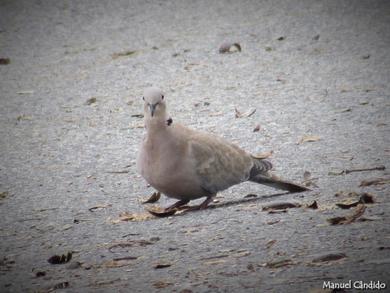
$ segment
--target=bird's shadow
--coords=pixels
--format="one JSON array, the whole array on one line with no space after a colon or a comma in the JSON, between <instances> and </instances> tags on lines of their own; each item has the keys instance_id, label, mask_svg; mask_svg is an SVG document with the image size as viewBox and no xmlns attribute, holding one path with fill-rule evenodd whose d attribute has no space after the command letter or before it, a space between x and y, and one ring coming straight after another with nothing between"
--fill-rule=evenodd
<instances>
[{"instance_id":1,"label":"bird's shadow","mask_svg":"<svg viewBox=\"0 0 390 293\"><path fill-rule=\"evenodd\" d=\"M171 216L175 216L175 217L184 215L189 213L190 212L194 212L203 211L209 209L214 209L232 206L241 204L257 202L263 200L282 196L290 194L290 193L286 192L288 193L278 193L269 195L261 196L260 197L254 194L250 194L243 198L238 200L230 201L221 203L211 204L206 208L204 209L199 209L195 208L198 206L183 206L177 209L175 213L171 213L161 212L162 213L154 212L149 211L151 210L145 209L149 212L155 216L159 218L167 217Z\"/></svg>"}]
</instances>

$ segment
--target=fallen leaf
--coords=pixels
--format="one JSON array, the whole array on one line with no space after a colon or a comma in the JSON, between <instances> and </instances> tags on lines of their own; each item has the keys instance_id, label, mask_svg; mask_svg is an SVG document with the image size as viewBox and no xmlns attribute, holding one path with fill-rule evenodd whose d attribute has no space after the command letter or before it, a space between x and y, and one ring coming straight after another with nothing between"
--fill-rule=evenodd
<instances>
[{"instance_id":1,"label":"fallen leaf","mask_svg":"<svg viewBox=\"0 0 390 293\"><path fill-rule=\"evenodd\" d=\"M10 59L8 58L0 58L0 65L6 65L10 64Z\"/></svg>"},{"instance_id":2,"label":"fallen leaf","mask_svg":"<svg viewBox=\"0 0 390 293\"><path fill-rule=\"evenodd\" d=\"M314 202L308 205L307 204L307 208L316 209L318 209L318 206L317 201L312 201Z\"/></svg>"},{"instance_id":3,"label":"fallen leaf","mask_svg":"<svg viewBox=\"0 0 390 293\"><path fill-rule=\"evenodd\" d=\"M103 263L103 266L107 268L117 268L131 265L133 264L133 260L135 260L139 257L130 256L129 257L117 258L107 261Z\"/></svg>"},{"instance_id":4,"label":"fallen leaf","mask_svg":"<svg viewBox=\"0 0 390 293\"><path fill-rule=\"evenodd\" d=\"M350 112L353 110L350 108L345 108L338 111L340 113Z\"/></svg>"},{"instance_id":5,"label":"fallen leaf","mask_svg":"<svg viewBox=\"0 0 390 293\"><path fill-rule=\"evenodd\" d=\"M326 220L332 225L338 225L349 224L355 221L364 214L366 208L365 205L361 204L358 204L356 208L352 214L346 216L330 218Z\"/></svg>"},{"instance_id":6,"label":"fallen leaf","mask_svg":"<svg viewBox=\"0 0 390 293\"><path fill-rule=\"evenodd\" d=\"M253 110L248 110L248 111L243 113L241 112L236 108L235 109L235 118L244 118L252 116L256 111L256 108L251 109Z\"/></svg>"},{"instance_id":7,"label":"fallen leaf","mask_svg":"<svg viewBox=\"0 0 390 293\"><path fill-rule=\"evenodd\" d=\"M368 54L364 55L363 54L362 59L369 59L370 57L370 55Z\"/></svg>"},{"instance_id":8,"label":"fallen leaf","mask_svg":"<svg viewBox=\"0 0 390 293\"><path fill-rule=\"evenodd\" d=\"M72 258L72 252L68 252L65 256L65 254L61 255L54 255L49 258L48 261L51 264L61 264L69 262Z\"/></svg>"},{"instance_id":9,"label":"fallen leaf","mask_svg":"<svg viewBox=\"0 0 390 293\"><path fill-rule=\"evenodd\" d=\"M22 91L18 91L17 94L22 95L34 94L33 93L35 92L32 90L26 90Z\"/></svg>"},{"instance_id":10,"label":"fallen leaf","mask_svg":"<svg viewBox=\"0 0 390 293\"><path fill-rule=\"evenodd\" d=\"M158 281L154 283L153 284L154 287L158 289L162 289L170 286L174 284L173 283L165 281L160 281L162 280Z\"/></svg>"},{"instance_id":11,"label":"fallen leaf","mask_svg":"<svg viewBox=\"0 0 390 293\"><path fill-rule=\"evenodd\" d=\"M174 215L177 211L177 209L169 209L169 210L159 207L153 207L151 208L145 208L149 213L157 217L168 217Z\"/></svg>"},{"instance_id":12,"label":"fallen leaf","mask_svg":"<svg viewBox=\"0 0 390 293\"><path fill-rule=\"evenodd\" d=\"M120 57L128 57L135 54L138 51L133 50L129 50L127 51L116 53L115 53L111 55L112 59L116 59Z\"/></svg>"},{"instance_id":13,"label":"fallen leaf","mask_svg":"<svg viewBox=\"0 0 390 293\"><path fill-rule=\"evenodd\" d=\"M244 256L249 256L251 253L249 251L245 250L240 250L242 251L239 251L235 253L234 253L230 256L237 258L246 257Z\"/></svg>"},{"instance_id":14,"label":"fallen leaf","mask_svg":"<svg viewBox=\"0 0 390 293\"><path fill-rule=\"evenodd\" d=\"M272 225L280 222L280 219L276 219L278 220L271 220L266 222L267 225Z\"/></svg>"},{"instance_id":15,"label":"fallen leaf","mask_svg":"<svg viewBox=\"0 0 390 293\"><path fill-rule=\"evenodd\" d=\"M55 285L54 285L52 289L55 290L59 289L63 289L69 287L69 282L65 281L67 282L62 282Z\"/></svg>"},{"instance_id":16,"label":"fallen leaf","mask_svg":"<svg viewBox=\"0 0 390 293\"><path fill-rule=\"evenodd\" d=\"M320 37L320 35L318 34L314 36L313 39L313 40L318 41Z\"/></svg>"},{"instance_id":17,"label":"fallen leaf","mask_svg":"<svg viewBox=\"0 0 390 293\"><path fill-rule=\"evenodd\" d=\"M320 140L321 138L319 136L311 135L304 135L299 141L297 144L302 144L308 142L315 142Z\"/></svg>"},{"instance_id":18,"label":"fallen leaf","mask_svg":"<svg viewBox=\"0 0 390 293\"><path fill-rule=\"evenodd\" d=\"M346 258L346 254L342 253L327 253L329 254L322 255L317 257L312 260L313 263L327 262L336 261L341 259Z\"/></svg>"},{"instance_id":19,"label":"fallen leaf","mask_svg":"<svg viewBox=\"0 0 390 293\"><path fill-rule=\"evenodd\" d=\"M125 174L129 173L129 170L123 170L119 171L108 171L104 173L115 174Z\"/></svg>"},{"instance_id":20,"label":"fallen leaf","mask_svg":"<svg viewBox=\"0 0 390 293\"><path fill-rule=\"evenodd\" d=\"M213 112L215 113L210 113L209 116L211 117L222 116L223 114L223 112Z\"/></svg>"},{"instance_id":21,"label":"fallen leaf","mask_svg":"<svg viewBox=\"0 0 390 293\"><path fill-rule=\"evenodd\" d=\"M269 240L266 244L266 248L268 249L272 247L277 241L275 239L273 240Z\"/></svg>"},{"instance_id":22,"label":"fallen leaf","mask_svg":"<svg viewBox=\"0 0 390 293\"><path fill-rule=\"evenodd\" d=\"M241 45L239 43L235 42L226 42L222 43L219 49L219 53L223 54L226 53L231 53L235 51L241 52Z\"/></svg>"},{"instance_id":23,"label":"fallen leaf","mask_svg":"<svg viewBox=\"0 0 390 293\"><path fill-rule=\"evenodd\" d=\"M134 213L124 212L120 214L118 219L112 220L112 223L116 224L121 222L132 221L134 222L147 220L153 218L150 214L146 213Z\"/></svg>"},{"instance_id":24,"label":"fallen leaf","mask_svg":"<svg viewBox=\"0 0 390 293\"><path fill-rule=\"evenodd\" d=\"M41 277L46 275L46 272L44 271L37 271L35 274L36 277Z\"/></svg>"},{"instance_id":25,"label":"fallen leaf","mask_svg":"<svg viewBox=\"0 0 390 293\"><path fill-rule=\"evenodd\" d=\"M382 185L390 183L390 178L376 178L374 179L364 180L360 183L359 187L364 187L374 185Z\"/></svg>"},{"instance_id":26,"label":"fallen leaf","mask_svg":"<svg viewBox=\"0 0 390 293\"><path fill-rule=\"evenodd\" d=\"M85 103L86 105L90 105L97 102L97 98L96 97L92 97L88 99Z\"/></svg>"},{"instance_id":27,"label":"fallen leaf","mask_svg":"<svg viewBox=\"0 0 390 293\"><path fill-rule=\"evenodd\" d=\"M97 205L88 209L90 212L94 212L98 210L104 209L108 207L110 207L113 205L109 204L103 204L101 205Z\"/></svg>"},{"instance_id":28,"label":"fallen leaf","mask_svg":"<svg viewBox=\"0 0 390 293\"><path fill-rule=\"evenodd\" d=\"M285 40L285 38L286 37L282 36L276 39L279 41Z\"/></svg>"},{"instance_id":29,"label":"fallen leaf","mask_svg":"<svg viewBox=\"0 0 390 293\"><path fill-rule=\"evenodd\" d=\"M345 174L345 170L337 169L332 169L334 170L330 170L328 173L328 175L335 176L341 175Z\"/></svg>"},{"instance_id":30,"label":"fallen leaf","mask_svg":"<svg viewBox=\"0 0 390 293\"><path fill-rule=\"evenodd\" d=\"M137 239L139 240L132 240L124 241L116 243L113 244L108 247L108 251L112 253L118 253L127 252L133 247L146 247L146 246L155 244L155 242L142 239ZM121 259L115 259L118 260L123 260ZM129 257L125 258L128 259L128 258Z\"/></svg>"},{"instance_id":31,"label":"fallen leaf","mask_svg":"<svg viewBox=\"0 0 390 293\"><path fill-rule=\"evenodd\" d=\"M270 52L274 49L272 47L268 46L266 48L265 46L265 50L268 52Z\"/></svg>"},{"instance_id":32,"label":"fallen leaf","mask_svg":"<svg viewBox=\"0 0 390 293\"><path fill-rule=\"evenodd\" d=\"M154 269L160 269L169 267L173 264L167 263L159 263L155 265L154 264Z\"/></svg>"},{"instance_id":33,"label":"fallen leaf","mask_svg":"<svg viewBox=\"0 0 390 293\"><path fill-rule=\"evenodd\" d=\"M263 212L264 211L277 210L284 210L290 208L296 208L301 206L300 204L291 202L275 202L268 204L262 207Z\"/></svg>"},{"instance_id":34,"label":"fallen leaf","mask_svg":"<svg viewBox=\"0 0 390 293\"><path fill-rule=\"evenodd\" d=\"M4 192L0 192L0 199L4 199L10 194L6 191L2 191Z\"/></svg>"},{"instance_id":35,"label":"fallen leaf","mask_svg":"<svg viewBox=\"0 0 390 293\"><path fill-rule=\"evenodd\" d=\"M153 203L157 202L160 198L161 197L161 193L159 192L154 192L150 197L150 198L145 201L142 202L142 204Z\"/></svg>"},{"instance_id":36,"label":"fallen leaf","mask_svg":"<svg viewBox=\"0 0 390 293\"><path fill-rule=\"evenodd\" d=\"M261 127L260 124L257 124L253 130L253 132L259 132Z\"/></svg>"},{"instance_id":37,"label":"fallen leaf","mask_svg":"<svg viewBox=\"0 0 390 293\"><path fill-rule=\"evenodd\" d=\"M30 116L28 116L24 114L21 114L23 115L19 115L17 118L17 121L21 121L24 120L29 121L27 120L32 120L32 117Z\"/></svg>"},{"instance_id":38,"label":"fallen leaf","mask_svg":"<svg viewBox=\"0 0 390 293\"><path fill-rule=\"evenodd\" d=\"M336 203L337 206L343 209L349 209L349 208L357 206L359 204L369 204L374 203L374 196L368 193L361 193L358 201L354 200L350 200L340 203Z\"/></svg>"},{"instance_id":39,"label":"fallen leaf","mask_svg":"<svg viewBox=\"0 0 390 293\"><path fill-rule=\"evenodd\" d=\"M265 159L271 156L272 156L273 152L273 150L271 150L271 151L259 153L252 155L250 156L256 159Z\"/></svg>"},{"instance_id":40,"label":"fallen leaf","mask_svg":"<svg viewBox=\"0 0 390 293\"><path fill-rule=\"evenodd\" d=\"M272 261L268 262L262 265L265 267L269 268L274 269L286 266L294 265L297 264L290 259L281 259L283 260Z\"/></svg>"}]
</instances>

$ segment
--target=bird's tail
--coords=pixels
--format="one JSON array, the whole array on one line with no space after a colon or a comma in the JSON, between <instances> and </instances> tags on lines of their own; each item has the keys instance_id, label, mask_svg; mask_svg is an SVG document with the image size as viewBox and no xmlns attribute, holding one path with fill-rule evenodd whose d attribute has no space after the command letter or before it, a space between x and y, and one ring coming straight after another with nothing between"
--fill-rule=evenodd
<instances>
[{"instance_id":1,"label":"bird's tail","mask_svg":"<svg viewBox=\"0 0 390 293\"><path fill-rule=\"evenodd\" d=\"M292 193L305 191L310 190L310 189L304 186L300 185L287 181L281 179L274 175L269 175L259 174L254 176L249 179L250 181L269 186L278 189L286 190Z\"/></svg>"}]
</instances>

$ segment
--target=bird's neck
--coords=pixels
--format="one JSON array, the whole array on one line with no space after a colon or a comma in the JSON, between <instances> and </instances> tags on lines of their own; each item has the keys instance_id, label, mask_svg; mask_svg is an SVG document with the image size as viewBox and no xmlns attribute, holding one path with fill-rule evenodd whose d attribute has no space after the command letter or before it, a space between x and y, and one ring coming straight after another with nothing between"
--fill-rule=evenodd
<instances>
[{"instance_id":1,"label":"bird's neck","mask_svg":"<svg viewBox=\"0 0 390 293\"><path fill-rule=\"evenodd\" d=\"M167 124L167 119L164 114L164 116L162 117L157 117L149 118L145 120L145 125L147 132L148 135L151 136L161 133L167 132L166 131L167 127L169 127L168 122Z\"/></svg>"}]
</instances>

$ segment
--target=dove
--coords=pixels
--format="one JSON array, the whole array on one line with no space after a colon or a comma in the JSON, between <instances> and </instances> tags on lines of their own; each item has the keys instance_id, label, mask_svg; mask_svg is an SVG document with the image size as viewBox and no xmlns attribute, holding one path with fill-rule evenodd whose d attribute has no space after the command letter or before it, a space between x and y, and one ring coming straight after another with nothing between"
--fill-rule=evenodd
<instances>
[{"instance_id":1,"label":"dove","mask_svg":"<svg viewBox=\"0 0 390 293\"><path fill-rule=\"evenodd\" d=\"M143 98L144 118L146 133L140 147L137 158L137 168L142 177L156 190L170 198L179 200L164 210L172 210L184 205L193 200L205 197L204 201L193 209L205 209L217 193L237 184L248 181L266 185L277 189L286 190L290 192L302 192L309 188L283 180L271 173L272 165L270 161L256 158L236 145L220 137L204 132L194 130L176 122L168 115L166 99L163 93L160 89L152 87L144 90Z\"/></svg>"}]
</instances>

